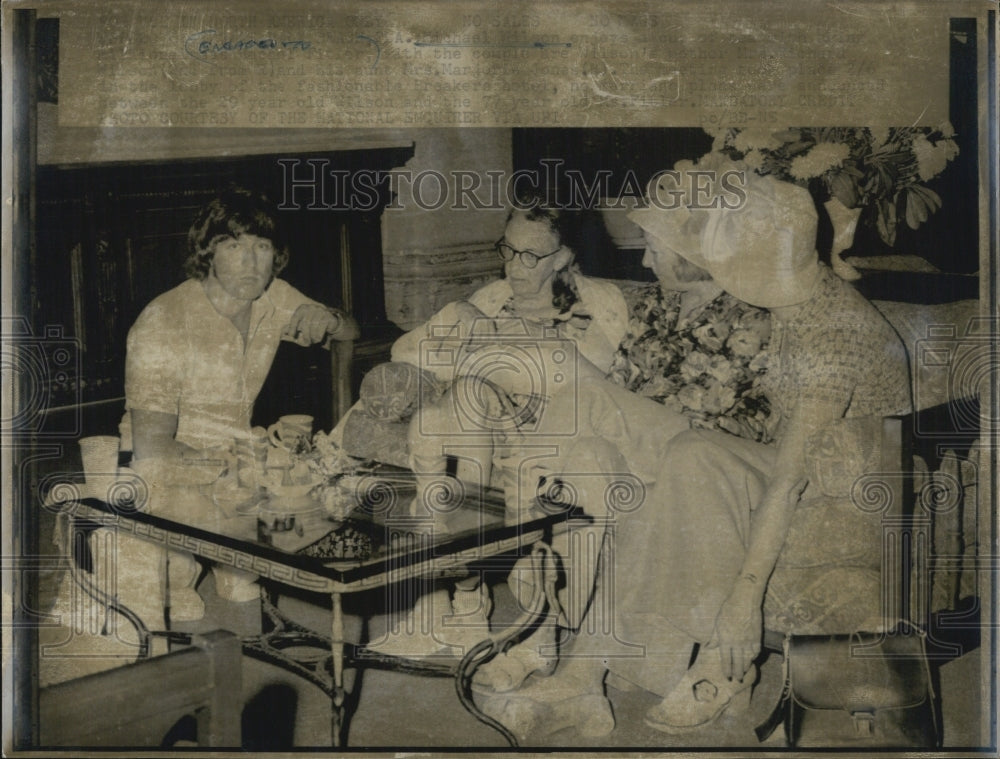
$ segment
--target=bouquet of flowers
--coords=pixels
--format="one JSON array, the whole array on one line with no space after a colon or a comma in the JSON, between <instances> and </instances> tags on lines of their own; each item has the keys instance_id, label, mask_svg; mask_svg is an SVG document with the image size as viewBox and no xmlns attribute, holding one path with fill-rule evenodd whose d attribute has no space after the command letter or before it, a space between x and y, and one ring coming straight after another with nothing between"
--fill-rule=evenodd
<instances>
[{"instance_id":1,"label":"bouquet of flowers","mask_svg":"<svg viewBox=\"0 0 1000 759\"><path fill-rule=\"evenodd\" d=\"M889 128L792 128L776 131L753 129L726 129L708 133L714 137L713 149L735 160L742 160L751 169L762 175L768 174L813 190L820 188L827 196L818 198L822 203L834 198L847 209L873 207L878 234L887 245L894 244L898 220L902 217L911 229L916 229L942 206L941 198L924 184L940 174L959 152L951 125L946 123L936 129L911 127Z\"/></svg>"}]
</instances>

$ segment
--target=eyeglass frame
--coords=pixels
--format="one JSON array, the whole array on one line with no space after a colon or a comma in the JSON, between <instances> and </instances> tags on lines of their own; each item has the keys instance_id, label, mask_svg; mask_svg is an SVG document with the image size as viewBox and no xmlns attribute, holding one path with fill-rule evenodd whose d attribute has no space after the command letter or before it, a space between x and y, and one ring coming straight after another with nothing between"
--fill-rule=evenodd
<instances>
[{"instance_id":1,"label":"eyeglass frame","mask_svg":"<svg viewBox=\"0 0 1000 759\"><path fill-rule=\"evenodd\" d=\"M516 256L525 268L530 269L536 268L539 262L544 259L553 256L561 251L565 247L561 243L555 250L547 254L538 254L529 250L519 250L505 242L505 238L501 237L494 243L494 247L498 255L504 263L513 261ZM509 258L505 257L502 249L508 249L512 252ZM531 256L527 260L525 256ZM530 260L532 263L526 263Z\"/></svg>"}]
</instances>

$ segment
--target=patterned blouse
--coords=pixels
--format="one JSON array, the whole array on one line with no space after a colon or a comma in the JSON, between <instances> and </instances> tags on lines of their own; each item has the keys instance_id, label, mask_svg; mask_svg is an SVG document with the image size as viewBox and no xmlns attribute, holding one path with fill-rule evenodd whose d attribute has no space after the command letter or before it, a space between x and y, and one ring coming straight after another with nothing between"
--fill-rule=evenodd
<instances>
[{"instance_id":1,"label":"patterned blouse","mask_svg":"<svg viewBox=\"0 0 1000 759\"><path fill-rule=\"evenodd\" d=\"M674 291L664 292L659 284L651 284L639 293L632 310L628 331L617 352L608 379L636 393L653 399L687 416L695 428L723 430L758 442L769 442L771 406L758 385L767 363L767 349L771 328L770 314L724 293L680 319L681 293Z\"/></svg>"},{"instance_id":2,"label":"patterned blouse","mask_svg":"<svg viewBox=\"0 0 1000 759\"><path fill-rule=\"evenodd\" d=\"M836 406L844 417L904 414L911 410L909 370L904 345L886 319L853 287L825 267L815 291L786 325L775 320L768 359L768 373L759 384L775 406L774 423L789 418L803 402Z\"/></svg>"}]
</instances>

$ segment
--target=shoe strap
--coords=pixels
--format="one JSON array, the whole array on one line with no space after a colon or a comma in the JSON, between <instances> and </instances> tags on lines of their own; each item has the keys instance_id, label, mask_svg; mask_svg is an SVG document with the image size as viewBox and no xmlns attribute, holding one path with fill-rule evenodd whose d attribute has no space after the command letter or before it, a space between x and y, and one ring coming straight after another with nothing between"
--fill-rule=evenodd
<instances>
[{"instance_id":1,"label":"shoe strap","mask_svg":"<svg viewBox=\"0 0 1000 759\"><path fill-rule=\"evenodd\" d=\"M692 684L692 695L695 701L701 703L705 703L713 701L718 697L719 689L717 685L707 678L702 678ZM712 691L710 698L700 698L698 693L706 690L706 685L710 687Z\"/></svg>"}]
</instances>

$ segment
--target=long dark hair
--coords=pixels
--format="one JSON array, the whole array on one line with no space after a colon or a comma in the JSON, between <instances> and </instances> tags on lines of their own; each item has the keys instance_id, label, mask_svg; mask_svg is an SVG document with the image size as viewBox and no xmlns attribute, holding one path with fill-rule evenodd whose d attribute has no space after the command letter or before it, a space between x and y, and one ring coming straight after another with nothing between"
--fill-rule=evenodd
<instances>
[{"instance_id":1,"label":"long dark hair","mask_svg":"<svg viewBox=\"0 0 1000 759\"><path fill-rule=\"evenodd\" d=\"M267 196L252 193L249 189L233 185L211 201L200 211L188 233L188 256L183 267L187 277L202 281L210 271L216 243L227 237L237 237L241 234L251 234L271 240L276 249L272 269L272 277L277 276L287 263L289 258L288 244L277 222L276 214Z\"/></svg>"}]
</instances>

